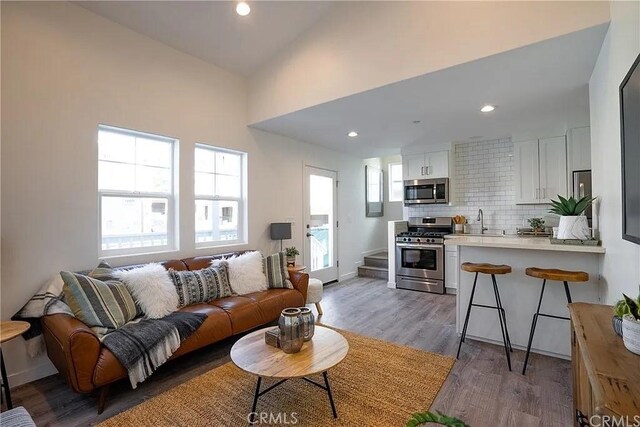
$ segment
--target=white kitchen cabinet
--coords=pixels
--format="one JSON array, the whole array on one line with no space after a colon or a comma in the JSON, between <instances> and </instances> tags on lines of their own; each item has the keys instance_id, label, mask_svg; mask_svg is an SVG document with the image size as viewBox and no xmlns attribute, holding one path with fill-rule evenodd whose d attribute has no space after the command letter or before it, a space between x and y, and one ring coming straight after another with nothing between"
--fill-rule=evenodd
<instances>
[{"instance_id":1,"label":"white kitchen cabinet","mask_svg":"<svg viewBox=\"0 0 640 427\"><path fill-rule=\"evenodd\" d=\"M446 150L443 151L403 156L403 179L408 180L442 178L447 178L449 175L449 152Z\"/></svg>"},{"instance_id":2,"label":"white kitchen cabinet","mask_svg":"<svg viewBox=\"0 0 640 427\"><path fill-rule=\"evenodd\" d=\"M567 161L565 136L560 137L550 138L539 140L540 178L540 184L539 197L543 203L549 203L559 195L567 197L568 193L567 176Z\"/></svg>"},{"instance_id":3,"label":"white kitchen cabinet","mask_svg":"<svg viewBox=\"0 0 640 427\"><path fill-rule=\"evenodd\" d=\"M411 155L403 156L403 180L411 180L422 179L424 178L425 164L425 154L418 154L416 155Z\"/></svg>"},{"instance_id":4,"label":"white kitchen cabinet","mask_svg":"<svg viewBox=\"0 0 640 427\"><path fill-rule=\"evenodd\" d=\"M570 129L567 134L568 172L570 176L573 171L591 170L591 152L590 127L581 127L579 128Z\"/></svg>"},{"instance_id":5,"label":"white kitchen cabinet","mask_svg":"<svg viewBox=\"0 0 640 427\"><path fill-rule=\"evenodd\" d=\"M445 246L445 288L447 293L455 293L458 287L459 270L458 257L458 246Z\"/></svg>"},{"instance_id":6,"label":"white kitchen cabinet","mask_svg":"<svg viewBox=\"0 0 640 427\"><path fill-rule=\"evenodd\" d=\"M550 203L550 198L556 198L558 194L567 197L567 164L566 141L564 136L518 142L514 143L515 185L515 198L516 204L541 204Z\"/></svg>"}]
</instances>

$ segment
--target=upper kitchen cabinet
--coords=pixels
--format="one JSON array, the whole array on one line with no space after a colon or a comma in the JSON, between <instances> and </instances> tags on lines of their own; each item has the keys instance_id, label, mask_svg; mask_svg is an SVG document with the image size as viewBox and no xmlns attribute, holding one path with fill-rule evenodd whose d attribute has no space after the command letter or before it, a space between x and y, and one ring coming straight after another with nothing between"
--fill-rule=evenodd
<instances>
[{"instance_id":1,"label":"upper kitchen cabinet","mask_svg":"<svg viewBox=\"0 0 640 427\"><path fill-rule=\"evenodd\" d=\"M568 171L570 175L573 171L591 170L591 154L590 127L581 127L579 128L570 129L567 134L568 154Z\"/></svg>"},{"instance_id":2,"label":"upper kitchen cabinet","mask_svg":"<svg viewBox=\"0 0 640 427\"><path fill-rule=\"evenodd\" d=\"M551 198L555 198L559 195L567 196L567 152L566 140L564 136L518 142L514 143L515 182L515 194L516 204L541 204L550 203Z\"/></svg>"},{"instance_id":3,"label":"upper kitchen cabinet","mask_svg":"<svg viewBox=\"0 0 640 427\"><path fill-rule=\"evenodd\" d=\"M421 154L403 155L403 180L409 180L440 178L445 178L449 177L449 153L446 149L442 151Z\"/></svg>"}]
</instances>

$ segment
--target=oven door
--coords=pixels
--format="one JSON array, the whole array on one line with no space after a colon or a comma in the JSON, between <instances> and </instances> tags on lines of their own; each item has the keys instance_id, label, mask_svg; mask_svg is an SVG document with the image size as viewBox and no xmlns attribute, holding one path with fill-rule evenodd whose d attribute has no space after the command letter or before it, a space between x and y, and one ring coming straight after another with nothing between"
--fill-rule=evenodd
<instances>
[{"instance_id":1,"label":"oven door","mask_svg":"<svg viewBox=\"0 0 640 427\"><path fill-rule=\"evenodd\" d=\"M412 244L396 243L396 275L401 276L438 280L444 280L444 251L442 245Z\"/></svg>"}]
</instances>

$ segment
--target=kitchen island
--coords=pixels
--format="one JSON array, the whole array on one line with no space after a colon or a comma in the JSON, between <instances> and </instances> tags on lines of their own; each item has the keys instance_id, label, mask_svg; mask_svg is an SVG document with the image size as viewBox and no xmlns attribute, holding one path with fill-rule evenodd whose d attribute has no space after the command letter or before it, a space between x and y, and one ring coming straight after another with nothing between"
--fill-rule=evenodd
<instances>
[{"instance_id":1,"label":"kitchen island","mask_svg":"<svg viewBox=\"0 0 640 427\"><path fill-rule=\"evenodd\" d=\"M573 302L599 303L599 289L598 285L600 257L606 250L600 246L554 245L546 237L519 237L513 236L495 237L451 235L444 240L447 251L447 273L456 277L448 277L447 282L456 283L456 330L461 333L475 275L460 271L460 265L465 262L500 264L506 264L512 266L512 273L496 276L502 301L506 314L509 332L513 347L526 350L532 318L540 295L542 281L525 275L526 267L553 268L587 272L591 279L586 283L569 283ZM531 351L558 357L570 359L570 321L546 318L539 318ZM502 345L498 316L495 310L473 307L466 337ZM549 281L547 285L540 312L568 317L567 303L562 283ZM495 301L490 276L480 274L474 303L495 305ZM522 367L515 365L514 370L518 371Z\"/></svg>"}]
</instances>

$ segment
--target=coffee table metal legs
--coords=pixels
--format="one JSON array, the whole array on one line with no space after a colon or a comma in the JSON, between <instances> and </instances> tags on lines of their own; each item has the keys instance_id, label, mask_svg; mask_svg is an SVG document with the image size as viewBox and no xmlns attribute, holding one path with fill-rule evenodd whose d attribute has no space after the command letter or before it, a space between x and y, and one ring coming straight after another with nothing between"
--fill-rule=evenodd
<instances>
[{"instance_id":1,"label":"coffee table metal legs","mask_svg":"<svg viewBox=\"0 0 640 427\"><path fill-rule=\"evenodd\" d=\"M2 388L5 394L7 407L9 410L13 408L11 397L10 388L8 381L4 360L1 347L0 348L0 365L2 384Z\"/></svg>"},{"instance_id":2,"label":"coffee table metal legs","mask_svg":"<svg viewBox=\"0 0 640 427\"><path fill-rule=\"evenodd\" d=\"M289 379L285 379L281 380L267 388L261 391L260 389L262 380L262 377L258 376L253 402L252 408L249 419L250 425L252 425L255 421L258 398L280 385ZM302 379L326 391L327 392L334 419L338 417L329 382L327 371L322 372L324 381L324 385L303 376Z\"/></svg>"}]
</instances>

